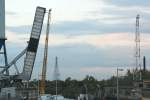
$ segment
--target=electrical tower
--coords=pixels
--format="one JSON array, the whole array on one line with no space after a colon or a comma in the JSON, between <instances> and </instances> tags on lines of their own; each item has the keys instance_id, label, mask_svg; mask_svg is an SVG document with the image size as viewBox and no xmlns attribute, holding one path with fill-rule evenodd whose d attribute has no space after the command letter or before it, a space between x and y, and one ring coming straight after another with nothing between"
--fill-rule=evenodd
<instances>
[{"instance_id":1,"label":"electrical tower","mask_svg":"<svg viewBox=\"0 0 150 100\"><path fill-rule=\"evenodd\" d=\"M135 51L135 59L136 63L135 61L136 67L136 69L140 69L140 81L141 79L141 64L140 59L141 61L140 56L141 58L140 45L140 24L139 19L140 21L140 15L137 15L136 18L136 26L135 39L136 46ZM135 74L137 74L136 72Z\"/></svg>"},{"instance_id":2,"label":"electrical tower","mask_svg":"<svg viewBox=\"0 0 150 100\"><path fill-rule=\"evenodd\" d=\"M58 80L60 79L60 75L58 65L58 59L56 55L55 62L54 74L54 78L56 85L56 100L57 100L58 88Z\"/></svg>"},{"instance_id":3,"label":"electrical tower","mask_svg":"<svg viewBox=\"0 0 150 100\"><path fill-rule=\"evenodd\" d=\"M58 65L58 57L56 55L55 62L54 75L54 80L59 80L60 79L60 75Z\"/></svg>"}]
</instances>

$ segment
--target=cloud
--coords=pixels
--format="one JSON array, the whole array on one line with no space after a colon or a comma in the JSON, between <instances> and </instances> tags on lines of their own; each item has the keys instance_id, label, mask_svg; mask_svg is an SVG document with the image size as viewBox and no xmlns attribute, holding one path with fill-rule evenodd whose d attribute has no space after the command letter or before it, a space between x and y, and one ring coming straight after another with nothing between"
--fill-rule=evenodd
<instances>
[{"instance_id":1,"label":"cloud","mask_svg":"<svg viewBox=\"0 0 150 100\"><path fill-rule=\"evenodd\" d=\"M149 8L141 7L142 8L134 7L126 7L120 6L122 7L116 6L107 6L102 8L103 10L101 11L97 10L90 12L89 12L92 17L99 20L104 21L104 23L115 23L120 24L118 23L122 24L121 23L127 24L131 24L135 23L135 19L137 14L140 14L141 17L140 20L142 23L149 23L150 25L149 16L150 18L150 13Z\"/></svg>"},{"instance_id":2,"label":"cloud","mask_svg":"<svg viewBox=\"0 0 150 100\"><path fill-rule=\"evenodd\" d=\"M117 33L115 34L111 34L91 35L75 36L71 37L63 36L56 35L58 36L50 36L49 46L48 65L48 69L51 73L51 77L48 72L48 79L52 79L52 75L54 68L54 62L55 56L58 56L59 60L59 65L60 71L62 75L62 79L64 79L69 76L79 79L85 78L83 77L88 74L90 75L94 75L96 77L100 77L100 79L110 77L114 71L113 69L111 74L107 75L107 73L103 73L103 71L109 72L111 68L122 67L133 68L134 66L134 38L131 38L135 35L129 33L123 34ZM9 59L13 59L16 55L24 49L27 44L26 45L26 40L22 39L23 38L28 36L26 35L20 35L12 33L11 32L8 36L7 44L9 44L7 48L9 56L8 55ZM33 77L31 78L37 78L40 72L41 72L43 57L44 44L45 36L43 35L42 34L38 50L38 52L33 72ZM141 45L142 56L143 55L148 55L149 53L150 48L149 47L150 43L149 34L142 34ZM99 74L96 70L96 69L101 72ZM146 65L150 65L149 63ZM149 59L149 57L146 58ZM18 48L17 50L15 49ZM99 68L96 67L101 67Z\"/></svg>"},{"instance_id":3,"label":"cloud","mask_svg":"<svg viewBox=\"0 0 150 100\"><path fill-rule=\"evenodd\" d=\"M126 20L120 20L120 21L121 22L117 23L118 21L116 21L116 22L112 20L113 21L101 20L82 20L84 21L68 22L63 22L55 24L51 26L52 28L52 32L61 34L70 35L77 35L94 34L99 34L114 33L118 33L133 32L134 30L134 28L135 20L132 20L132 24L130 21L130 23L126 23Z\"/></svg>"},{"instance_id":4,"label":"cloud","mask_svg":"<svg viewBox=\"0 0 150 100\"><path fill-rule=\"evenodd\" d=\"M149 0L133 0L135 1L131 0L103 0L103 2L107 2L106 3L118 6L126 6L130 7L134 6L143 7L147 6L148 8L149 4Z\"/></svg>"},{"instance_id":5,"label":"cloud","mask_svg":"<svg viewBox=\"0 0 150 100\"><path fill-rule=\"evenodd\" d=\"M121 46L119 47L123 47L127 46L130 47L134 46L135 33L108 33L106 34L94 34L80 35L70 36L63 34L50 34L49 39L49 46L53 47L54 46L62 46L76 44L82 45L83 44L87 44L87 45L99 48L116 47ZM25 43L29 40L30 34L22 34L14 33L9 31L5 31L8 33L6 35L8 39L7 41L10 43L14 43L19 44ZM145 48L148 48L150 42L149 41L149 34L147 33L145 34L141 34L141 46ZM40 43L44 45L45 41L45 34L41 34Z\"/></svg>"},{"instance_id":6,"label":"cloud","mask_svg":"<svg viewBox=\"0 0 150 100\"><path fill-rule=\"evenodd\" d=\"M27 41L29 41L30 34L17 34L13 32L7 31L6 30L7 35L6 33L7 41L5 41L9 44L15 44L22 46L24 46L24 43L26 46ZM11 46L12 45L10 45L10 46Z\"/></svg>"},{"instance_id":7,"label":"cloud","mask_svg":"<svg viewBox=\"0 0 150 100\"><path fill-rule=\"evenodd\" d=\"M94 10L88 11L84 11L86 16L79 20L72 20L68 18L67 18L64 20L59 21L54 18L54 20L52 17L51 31L52 33L70 35L79 35L94 34L98 34L115 33L135 32L135 18L137 14L140 14L141 16L140 22L141 24L141 32L144 33L149 33L150 31L149 27L150 23L149 19L150 15L149 9L141 6L140 11L138 7L128 7L120 6L122 7L116 6L109 6L108 4L104 4L106 5L102 7L101 8L100 10L95 8ZM30 32L32 25L26 24L28 25L11 26L7 26L7 30L18 33L30 33ZM43 30L45 30L46 25L45 24ZM78 14L76 15L81 16L83 15L78 15ZM77 18L72 18L75 19ZM22 21L25 22L27 21ZM86 17L87 16L89 17Z\"/></svg>"},{"instance_id":8,"label":"cloud","mask_svg":"<svg viewBox=\"0 0 150 100\"><path fill-rule=\"evenodd\" d=\"M15 12L10 11L6 11L6 14L9 15L17 15L17 13Z\"/></svg>"},{"instance_id":9,"label":"cloud","mask_svg":"<svg viewBox=\"0 0 150 100\"><path fill-rule=\"evenodd\" d=\"M57 34L50 34L49 39L49 46L59 46L63 45L80 44L86 44L97 47L102 48L106 48L108 46L112 47L115 46L132 46L133 44L134 34L130 33L109 33L105 34L95 34L79 35L72 36ZM29 40L30 34L21 34L15 33L8 31L7 30L7 35L8 41L9 43L13 43L20 44L25 42ZM45 41L45 34L42 34L40 39L40 43L44 45Z\"/></svg>"},{"instance_id":10,"label":"cloud","mask_svg":"<svg viewBox=\"0 0 150 100\"><path fill-rule=\"evenodd\" d=\"M88 75L96 75L96 74L101 78L103 78L98 75L108 76L111 76L112 74L110 75L106 75L109 70L110 72L109 67L110 69L114 67L114 70L117 66L121 67L125 67L134 66L134 52L133 48L127 46L121 47L122 46L113 47L107 46L107 48L100 48L86 44L66 44L62 45L49 47L49 51L48 70L53 72L54 68L54 60L55 56L58 56L59 60L59 66L61 74L63 78L69 76L79 79L84 77L85 75L90 74ZM95 72L95 74L94 74L94 70L96 69L91 70L90 72L85 69L90 68L92 69L95 66L106 67L106 73L102 71L98 72L100 73ZM39 50L40 55L37 56L37 58L41 58L43 54L40 49L40 52ZM39 65L38 63L35 64ZM39 62L41 61L36 61ZM78 74L81 73L83 74ZM112 72L113 73L113 69Z\"/></svg>"},{"instance_id":11,"label":"cloud","mask_svg":"<svg viewBox=\"0 0 150 100\"><path fill-rule=\"evenodd\" d=\"M31 31L31 27L32 29L31 25L25 25L21 26L7 26L6 29L7 31L20 34L29 34Z\"/></svg>"},{"instance_id":12,"label":"cloud","mask_svg":"<svg viewBox=\"0 0 150 100\"><path fill-rule=\"evenodd\" d=\"M86 70L85 71L81 69L88 69L87 68L87 67L92 69L94 65L95 66L99 66L108 67L107 69L117 66L127 66L131 65L131 59L133 58L129 56L132 54L132 48L129 52L128 54L127 51L125 56L123 53L128 50L125 50L129 47L120 48L119 47L111 48L99 48L95 47L85 44L69 44L71 45L66 45L49 47L48 65L48 69L47 70L51 72L51 75L48 74L50 73L47 73L48 77L48 79L51 79L50 75L51 76L54 70L55 56L58 56L58 64L60 71L61 75L63 79L67 77L68 76L73 77L79 79L84 77L85 75L90 74L92 75L94 72L94 69L93 72L89 72ZM43 54L42 49L39 49L37 57L39 59L36 60L34 73L35 73L39 72L37 70L41 71L40 70L42 65L42 63ZM99 71L103 74L106 74L101 71ZM98 74L96 71L95 73ZM40 57L41 60L39 60ZM130 64L126 64L129 63L130 63ZM113 74L113 69L112 72ZM33 74L36 75L38 74ZM110 76L112 75L107 75Z\"/></svg>"},{"instance_id":13,"label":"cloud","mask_svg":"<svg viewBox=\"0 0 150 100\"><path fill-rule=\"evenodd\" d=\"M76 36L72 36L68 37L63 35L56 35L51 38L53 39L50 39L50 45L63 45L78 44L86 44L97 47L102 48L104 47L105 48L109 46L111 47L116 46L132 46L133 44L133 35L135 34L127 33L113 33L111 34L98 34L94 35L93 33L93 35L89 34L89 35Z\"/></svg>"},{"instance_id":14,"label":"cloud","mask_svg":"<svg viewBox=\"0 0 150 100\"><path fill-rule=\"evenodd\" d=\"M133 32L134 30L134 21L133 24L129 23L123 23L122 21L119 23L111 23L106 21L106 22L101 21L97 20L83 20L85 21L81 21L71 22L73 21L62 22L54 24L51 25L51 29L50 32L55 34L68 35L66 36L79 35L96 34L101 34L114 33L118 33ZM30 33L31 27L30 25L24 26L7 26L7 30L13 32L21 34L22 33ZM150 31L148 27L145 28L143 32L145 32ZM44 32L46 27L46 26L44 24L43 29Z\"/></svg>"},{"instance_id":15,"label":"cloud","mask_svg":"<svg viewBox=\"0 0 150 100\"><path fill-rule=\"evenodd\" d=\"M51 25L51 29L50 32L55 33L61 34L72 35L82 35L92 33L96 33L100 31L99 27L99 23L96 23L96 21L90 21L86 20L88 21L73 21L59 22ZM23 25L21 26L8 26L5 28L9 31L17 33L29 33L29 29L30 31L32 26L30 25ZM46 25L43 26L43 31L45 31Z\"/></svg>"},{"instance_id":16,"label":"cloud","mask_svg":"<svg viewBox=\"0 0 150 100\"><path fill-rule=\"evenodd\" d=\"M134 68L135 64L134 50L135 46L134 42L135 24L135 18L137 14L141 15L140 21L141 41L141 56L146 55L149 60L150 40L149 38L150 28L149 29L150 24L149 17L150 19L149 2L137 0L133 1L125 0L103 0L103 2L100 0L80 0L74 1L62 0L58 5L58 1L51 1L47 0L47 2L40 0L37 2L32 2L29 0L25 1L15 0L17 2L11 1L8 2L7 10L13 9L12 11L16 12L18 16L12 16L16 13L10 12L6 12L8 16L7 21L6 34L8 39L7 41L8 47L9 61L11 59L25 48L27 44L26 41L28 41L30 36L35 8L39 4L47 8L52 7L52 21L50 33L49 44L48 67L48 72L52 73L50 76L47 72L48 79L53 79L51 78L54 68L54 62L55 56L59 56L59 66L61 75L63 79L69 76L80 79L85 77L86 74L93 75L100 79L109 77L114 74L116 67ZM38 78L41 71L43 58L43 53L45 38L45 34L46 23L43 27L43 34L42 32L40 43L36 60L33 72L32 78ZM25 5L29 5L28 6L27 9ZM148 67L150 64L148 61ZM24 5L19 5L23 3Z\"/></svg>"}]
</instances>

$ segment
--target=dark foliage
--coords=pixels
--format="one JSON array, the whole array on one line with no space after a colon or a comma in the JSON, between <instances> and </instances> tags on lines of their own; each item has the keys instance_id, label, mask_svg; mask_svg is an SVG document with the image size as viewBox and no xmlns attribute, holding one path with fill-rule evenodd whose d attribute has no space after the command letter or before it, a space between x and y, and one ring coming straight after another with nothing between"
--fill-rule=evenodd
<instances>
[{"instance_id":1,"label":"dark foliage","mask_svg":"<svg viewBox=\"0 0 150 100\"><path fill-rule=\"evenodd\" d=\"M116 76L112 76L110 79L104 80L99 81L97 80L92 76L86 76L84 79L79 81L79 80L72 79L71 77L68 77L66 80L62 81L59 80L57 85L58 89L57 90L58 90L58 94L62 95L67 98L72 98L77 99L77 98L82 91L82 88L85 87L86 87L87 90L86 90L88 94L90 94L96 97L98 90L106 86L111 86L109 87L113 86L112 87L116 86ZM128 70L125 76L121 77L119 77L119 81L120 85L125 86L132 86L133 84L133 71ZM54 95L56 94L56 81L46 81L46 94L50 94ZM144 73L143 71L143 79L150 79L150 73L149 71L145 71ZM37 87L39 82L37 81L39 80L34 80L30 82L30 86Z\"/></svg>"}]
</instances>

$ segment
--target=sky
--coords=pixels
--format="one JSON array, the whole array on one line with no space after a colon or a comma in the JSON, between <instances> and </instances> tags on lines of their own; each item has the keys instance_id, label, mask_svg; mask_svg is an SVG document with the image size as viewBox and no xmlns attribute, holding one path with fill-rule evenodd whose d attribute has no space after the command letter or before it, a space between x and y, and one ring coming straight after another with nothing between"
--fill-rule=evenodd
<instances>
[{"instance_id":1,"label":"sky","mask_svg":"<svg viewBox=\"0 0 150 100\"><path fill-rule=\"evenodd\" d=\"M100 80L109 78L113 75L116 75L116 68L123 68L124 72L120 72L120 74L125 73L126 70L129 69L135 68L135 32L135 19L137 14L140 14L140 21L141 43L141 56L146 56L147 60L147 66L150 65L149 59L150 43L150 27L149 29L150 23L150 6L149 8L150 0L6 0L6 27L7 47L8 56L9 62L20 52L25 48L29 39L30 35L35 12L36 7L39 6L46 7L48 11L48 9L52 9L51 16L51 22L49 42L48 58L47 79L52 81L54 72L55 60L55 56L58 56L58 63L60 75L60 79L64 79L68 77L71 77L75 79L83 79L87 75L91 75ZM44 51L43 53L44 46L45 32L47 17L46 15L44 22L43 29L41 37L37 55L33 72L32 79L36 79L40 78ZM19 66L20 72L22 68ZM16 73L13 70L12 73Z\"/></svg>"}]
</instances>

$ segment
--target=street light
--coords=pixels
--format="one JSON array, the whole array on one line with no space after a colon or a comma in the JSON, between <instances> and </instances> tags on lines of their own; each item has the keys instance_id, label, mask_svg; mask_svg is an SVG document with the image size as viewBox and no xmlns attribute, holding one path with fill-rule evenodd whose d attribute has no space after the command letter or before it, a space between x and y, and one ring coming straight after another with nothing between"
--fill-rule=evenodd
<instances>
[{"instance_id":1,"label":"street light","mask_svg":"<svg viewBox=\"0 0 150 100\"><path fill-rule=\"evenodd\" d=\"M117 67L117 100L119 100L119 86L118 77L118 73L119 71L123 71L123 69L118 69Z\"/></svg>"}]
</instances>

